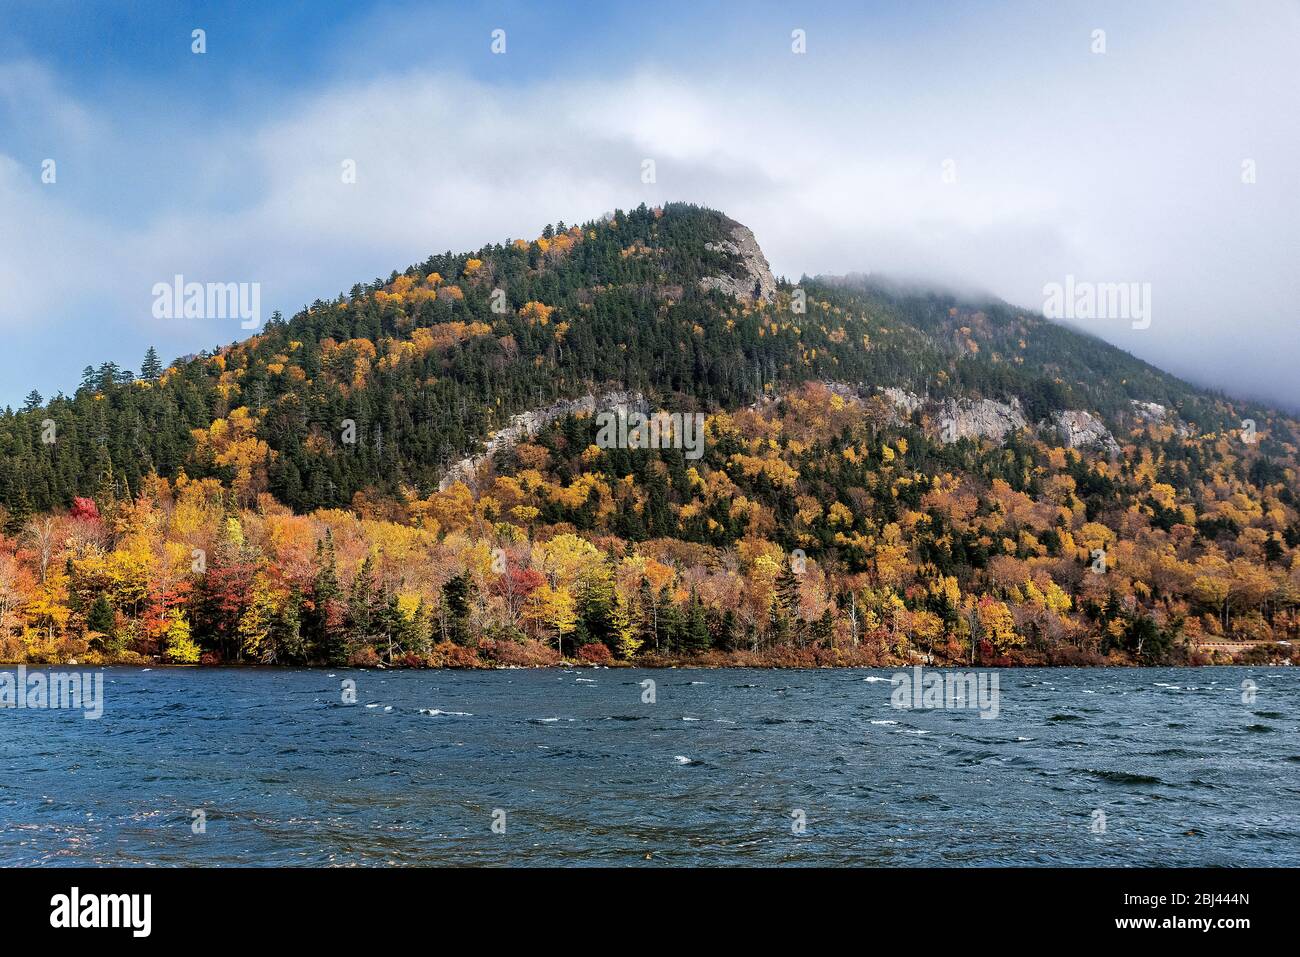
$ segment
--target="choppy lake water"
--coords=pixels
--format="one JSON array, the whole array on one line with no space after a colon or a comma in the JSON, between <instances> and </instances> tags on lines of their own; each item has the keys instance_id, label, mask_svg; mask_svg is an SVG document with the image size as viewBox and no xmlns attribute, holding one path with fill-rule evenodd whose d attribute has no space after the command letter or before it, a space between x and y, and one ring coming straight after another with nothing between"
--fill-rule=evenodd
<instances>
[{"instance_id":1,"label":"choppy lake water","mask_svg":"<svg viewBox=\"0 0 1300 957\"><path fill-rule=\"evenodd\" d=\"M974 710L899 710L890 705L892 671L608 670L467 672L243 669L149 670L105 668L104 717L88 721L75 711L0 710L0 864L227 865L624 865L1300 865L1300 668L1001 670L999 716L987 721ZM342 680L356 681L356 704L342 703ZM655 681L655 704L643 703L645 679ZM1242 681L1258 687L1252 703L1243 702Z\"/></svg>"}]
</instances>

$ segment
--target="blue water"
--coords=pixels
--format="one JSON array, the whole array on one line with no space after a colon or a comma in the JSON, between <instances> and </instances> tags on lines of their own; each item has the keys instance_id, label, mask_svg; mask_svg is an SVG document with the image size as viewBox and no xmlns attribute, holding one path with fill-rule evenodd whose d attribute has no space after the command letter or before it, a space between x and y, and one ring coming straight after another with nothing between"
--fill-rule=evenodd
<instances>
[{"instance_id":1,"label":"blue water","mask_svg":"<svg viewBox=\"0 0 1300 957\"><path fill-rule=\"evenodd\" d=\"M106 668L104 717L96 722L69 711L0 710L0 864L229 865L533 864L644 865L1299 865L1300 852L1300 670L1270 668L1017 670L1000 672L1000 716L988 721L972 710L899 710L890 706L890 671L616 670L457 672ZM356 680L357 704L341 703L342 679ZM1242 703L1242 679L1258 684L1256 701ZM642 703L644 679L656 681L656 704ZM194 810L205 813L206 831L193 834ZM493 833L494 812L504 812L504 833Z\"/></svg>"}]
</instances>

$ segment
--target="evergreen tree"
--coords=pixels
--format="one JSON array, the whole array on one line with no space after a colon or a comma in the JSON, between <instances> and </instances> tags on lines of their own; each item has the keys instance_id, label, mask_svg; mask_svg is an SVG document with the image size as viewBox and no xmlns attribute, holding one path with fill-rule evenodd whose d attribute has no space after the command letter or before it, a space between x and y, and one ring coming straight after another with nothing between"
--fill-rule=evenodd
<instances>
[{"instance_id":1,"label":"evergreen tree","mask_svg":"<svg viewBox=\"0 0 1300 957\"><path fill-rule=\"evenodd\" d=\"M100 592L95 599L87 615L86 620L88 629L99 633L110 639L114 636L116 624L114 608L105 593Z\"/></svg>"},{"instance_id":2,"label":"evergreen tree","mask_svg":"<svg viewBox=\"0 0 1300 957\"><path fill-rule=\"evenodd\" d=\"M786 561L777 577L775 600L773 606L773 623L778 639L785 642L790 636L802 643L803 634L802 621L800 614L800 595L799 578L794 573L790 563Z\"/></svg>"},{"instance_id":3,"label":"evergreen tree","mask_svg":"<svg viewBox=\"0 0 1300 957\"><path fill-rule=\"evenodd\" d=\"M340 666L346 664L349 651L341 601L341 592L337 577L335 551L331 532L327 531L325 539L317 543L310 608L304 610L302 625L308 655L312 660L323 661L332 666Z\"/></svg>"},{"instance_id":4,"label":"evergreen tree","mask_svg":"<svg viewBox=\"0 0 1300 957\"><path fill-rule=\"evenodd\" d=\"M830 648L833 643L833 620L830 609L826 608L821 616L812 623L810 630L810 635L814 645Z\"/></svg>"},{"instance_id":5,"label":"evergreen tree","mask_svg":"<svg viewBox=\"0 0 1300 957\"><path fill-rule=\"evenodd\" d=\"M742 637L734 609L728 607L722 614L720 626L720 635L718 646L722 651L732 651L742 647Z\"/></svg>"},{"instance_id":6,"label":"evergreen tree","mask_svg":"<svg viewBox=\"0 0 1300 957\"><path fill-rule=\"evenodd\" d=\"M458 645L466 646L469 642L469 616L474 586L468 571L464 571L447 579L442 588L442 599L445 611L446 629L445 638Z\"/></svg>"},{"instance_id":7,"label":"evergreen tree","mask_svg":"<svg viewBox=\"0 0 1300 957\"><path fill-rule=\"evenodd\" d=\"M295 586L291 591L288 599L278 610L274 616L268 637L268 647L276 663L295 665L305 664L307 660L307 649L302 631L301 612L303 597L301 590Z\"/></svg>"},{"instance_id":8,"label":"evergreen tree","mask_svg":"<svg viewBox=\"0 0 1300 957\"><path fill-rule=\"evenodd\" d=\"M657 653L661 651L660 638L660 618L661 606L660 597L654 591L648 578L642 577L639 588L636 607L637 613L634 625L636 636L643 650L647 648L653 649Z\"/></svg>"},{"instance_id":9,"label":"evergreen tree","mask_svg":"<svg viewBox=\"0 0 1300 957\"><path fill-rule=\"evenodd\" d=\"M367 555L354 577L348 600L348 632L350 647L356 649L372 644L376 634L376 613L378 609L378 595L373 570L373 561L371 556Z\"/></svg>"},{"instance_id":10,"label":"evergreen tree","mask_svg":"<svg viewBox=\"0 0 1300 957\"><path fill-rule=\"evenodd\" d=\"M160 378L164 370L161 362L154 347L149 346L141 363L141 379L152 382Z\"/></svg>"},{"instance_id":11,"label":"evergreen tree","mask_svg":"<svg viewBox=\"0 0 1300 957\"><path fill-rule=\"evenodd\" d=\"M705 608L693 588L688 601L686 618L683 631L683 650L690 654L699 654L708 650L712 642Z\"/></svg>"},{"instance_id":12,"label":"evergreen tree","mask_svg":"<svg viewBox=\"0 0 1300 957\"><path fill-rule=\"evenodd\" d=\"M663 638L663 644L666 651L673 654L682 652L686 645L686 618L679 607L665 597L661 595L659 612L660 628Z\"/></svg>"}]
</instances>

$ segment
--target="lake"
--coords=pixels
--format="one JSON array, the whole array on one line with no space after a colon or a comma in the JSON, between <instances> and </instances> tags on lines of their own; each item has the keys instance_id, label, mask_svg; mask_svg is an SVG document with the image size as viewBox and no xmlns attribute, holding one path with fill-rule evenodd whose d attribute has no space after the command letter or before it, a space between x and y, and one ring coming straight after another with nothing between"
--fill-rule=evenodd
<instances>
[{"instance_id":1,"label":"lake","mask_svg":"<svg viewBox=\"0 0 1300 957\"><path fill-rule=\"evenodd\" d=\"M11 865L943 865L1300 866L1300 670L1264 667L1184 669L1027 669L998 671L996 719L971 708L922 710L891 707L891 670L521 670L488 672L271 669L103 669L103 717L88 721L76 710L0 709L0 864ZM355 703L344 703L347 681L355 682Z\"/></svg>"}]
</instances>

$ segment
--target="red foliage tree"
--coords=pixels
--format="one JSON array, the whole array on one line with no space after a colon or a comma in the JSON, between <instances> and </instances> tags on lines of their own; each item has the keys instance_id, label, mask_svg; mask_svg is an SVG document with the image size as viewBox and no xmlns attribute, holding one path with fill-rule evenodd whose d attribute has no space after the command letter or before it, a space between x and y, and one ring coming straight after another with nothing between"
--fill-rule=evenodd
<instances>
[{"instance_id":1,"label":"red foliage tree","mask_svg":"<svg viewBox=\"0 0 1300 957\"><path fill-rule=\"evenodd\" d=\"M96 504L93 499L84 497L75 497L70 512L71 518L89 521L99 521L101 517Z\"/></svg>"},{"instance_id":2,"label":"red foliage tree","mask_svg":"<svg viewBox=\"0 0 1300 957\"><path fill-rule=\"evenodd\" d=\"M578 656L582 661L593 664L608 664L612 659L612 655L608 647L600 641L581 645L578 651Z\"/></svg>"}]
</instances>

